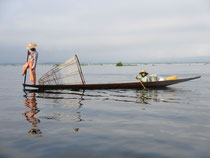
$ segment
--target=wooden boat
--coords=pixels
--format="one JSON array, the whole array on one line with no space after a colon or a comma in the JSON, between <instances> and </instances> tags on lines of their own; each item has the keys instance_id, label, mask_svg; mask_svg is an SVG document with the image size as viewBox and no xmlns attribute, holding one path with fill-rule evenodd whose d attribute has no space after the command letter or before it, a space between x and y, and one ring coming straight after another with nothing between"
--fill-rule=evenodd
<instances>
[{"instance_id":1,"label":"wooden boat","mask_svg":"<svg viewBox=\"0 0 210 158\"><path fill-rule=\"evenodd\" d=\"M65 84L47 85L37 85L23 84L24 87L28 87L33 88L40 90L47 90L66 89L77 90L84 89L82 90L99 89L143 89L142 84L141 86L140 82L131 82L129 83L111 83L93 84ZM158 81L152 82L145 82L143 83L145 87L150 89L157 88L161 88L169 86L175 84L192 80L200 78L202 76L195 76L197 77L179 79L173 80Z\"/></svg>"},{"instance_id":2,"label":"wooden boat","mask_svg":"<svg viewBox=\"0 0 210 158\"><path fill-rule=\"evenodd\" d=\"M23 86L25 91L27 87L40 90L47 90L66 89L77 90L84 89L82 90L91 89L140 89L144 88L143 85L147 88L162 88L171 85L191 80L200 78L200 76L198 76L190 78L179 79L173 80L157 81L153 82L144 82L142 85L140 82L120 83L109 83L91 84L87 84L83 75L82 71L77 55L75 55L63 63L53 68L43 75L39 80L39 85L32 85L23 83Z\"/></svg>"}]
</instances>

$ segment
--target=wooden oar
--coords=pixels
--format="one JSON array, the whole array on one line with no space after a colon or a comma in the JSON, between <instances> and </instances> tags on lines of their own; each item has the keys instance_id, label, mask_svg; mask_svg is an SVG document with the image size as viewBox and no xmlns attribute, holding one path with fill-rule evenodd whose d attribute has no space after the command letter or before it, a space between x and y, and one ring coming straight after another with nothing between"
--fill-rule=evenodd
<instances>
[{"instance_id":1,"label":"wooden oar","mask_svg":"<svg viewBox=\"0 0 210 158\"><path fill-rule=\"evenodd\" d=\"M144 89L145 91L146 89L146 88L141 80L142 79L139 80L141 84Z\"/></svg>"},{"instance_id":2,"label":"wooden oar","mask_svg":"<svg viewBox=\"0 0 210 158\"><path fill-rule=\"evenodd\" d=\"M146 88L141 80L141 78L138 78L138 75L136 75L136 79L138 79L145 91Z\"/></svg>"},{"instance_id":3,"label":"wooden oar","mask_svg":"<svg viewBox=\"0 0 210 158\"><path fill-rule=\"evenodd\" d=\"M23 87L24 85L24 89L25 91L25 86L27 73L27 68L25 74L24 78L24 82ZM27 58L26 62L28 62L29 52L27 52Z\"/></svg>"}]
</instances>

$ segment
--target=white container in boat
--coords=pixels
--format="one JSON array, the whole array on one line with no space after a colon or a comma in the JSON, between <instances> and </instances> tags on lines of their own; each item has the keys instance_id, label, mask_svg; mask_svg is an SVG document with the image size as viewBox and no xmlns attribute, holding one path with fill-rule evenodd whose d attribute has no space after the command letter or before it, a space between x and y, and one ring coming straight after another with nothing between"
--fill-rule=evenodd
<instances>
[{"instance_id":1,"label":"white container in boat","mask_svg":"<svg viewBox=\"0 0 210 158\"><path fill-rule=\"evenodd\" d=\"M158 76L158 81L164 81L165 79L165 78L160 76L159 78Z\"/></svg>"},{"instance_id":2,"label":"white container in boat","mask_svg":"<svg viewBox=\"0 0 210 158\"><path fill-rule=\"evenodd\" d=\"M150 76L150 81L153 82L158 81L158 77L157 74L153 74L151 75Z\"/></svg>"}]
</instances>

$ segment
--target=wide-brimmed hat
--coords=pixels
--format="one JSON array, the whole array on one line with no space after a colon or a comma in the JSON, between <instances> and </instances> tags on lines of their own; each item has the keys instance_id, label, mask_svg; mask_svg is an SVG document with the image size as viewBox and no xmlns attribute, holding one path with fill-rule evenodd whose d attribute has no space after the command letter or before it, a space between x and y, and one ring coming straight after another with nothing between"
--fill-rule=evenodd
<instances>
[{"instance_id":1,"label":"wide-brimmed hat","mask_svg":"<svg viewBox=\"0 0 210 158\"><path fill-rule=\"evenodd\" d=\"M38 44L31 43L29 44L28 44L26 48L29 49L35 48L37 45Z\"/></svg>"},{"instance_id":2,"label":"wide-brimmed hat","mask_svg":"<svg viewBox=\"0 0 210 158\"><path fill-rule=\"evenodd\" d=\"M148 72L147 74L146 70L142 70L142 71L138 73L140 74L145 73L147 76Z\"/></svg>"}]
</instances>

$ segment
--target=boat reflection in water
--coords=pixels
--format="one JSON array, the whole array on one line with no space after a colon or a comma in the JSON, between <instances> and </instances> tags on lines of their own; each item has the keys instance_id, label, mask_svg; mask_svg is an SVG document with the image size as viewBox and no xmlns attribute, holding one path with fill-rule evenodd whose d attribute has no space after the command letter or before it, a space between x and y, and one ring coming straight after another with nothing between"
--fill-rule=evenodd
<instances>
[{"instance_id":1,"label":"boat reflection in water","mask_svg":"<svg viewBox=\"0 0 210 158\"><path fill-rule=\"evenodd\" d=\"M27 121L32 124L31 128L29 132L29 135L41 136L42 133L40 129L37 128L39 122L40 124L40 119L56 121L63 123L71 124L73 126L72 129L75 133L79 131L79 126L78 122L87 121L87 120L82 118L82 114L81 113L83 105L83 100L88 101L86 100L91 100L112 101L117 102L132 103L146 105L151 105L155 102L159 102L176 103L181 94L181 92L179 92L175 89L168 88L163 90L158 89L158 90L153 89L153 90L148 89L146 90L127 90L123 89L119 90L105 90L83 91L74 91L62 90L38 92L34 93L30 93L29 97L25 96L25 106L31 109L25 112L24 115ZM37 118L34 116L40 111L37 106L36 98L39 98L41 103L44 108L42 115ZM141 110L145 110L147 106L142 106Z\"/></svg>"},{"instance_id":2,"label":"boat reflection in water","mask_svg":"<svg viewBox=\"0 0 210 158\"><path fill-rule=\"evenodd\" d=\"M24 116L27 121L32 124L30 130L28 131L28 135L31 136L35 136L40 137L42 133L40 129L38 127L39 122L40 124L40 120L34 116L40 111L37 106L36 98L36 94L31 92L29 97L27 93L26 93L25 97L25 101L24 106L30 109L24 112Z\"/></svg>"},{"instance_id":3,"label":"boat reflection in water","mask_svg":"<svg viewBox=\"0 0 210 158\"><path fill-rule=\"evenodd\" d=\"M42 132L41 131L38 127L38 125L41 119L58 121L64 123L74 123L84 121L81 116L81 112L78 110L84 105L80 102L83 100L84 91L80 92L64 91L45 91L47 92L26 93L25 98L25 106L31 110L24 111L24 116L26 120L32 124L32 125L28 133L29 136L42 136ZM45 114L39 115L39 118L34 116L40 112L40 110L37 106L37 102L36 98L40 98L45 107L45 111L42 112ZM74 132L78 132L79 130L77 123L72 129ZM58 110L55 109L58 108Z\"/></svg>"},{"instance_id":4,"label":"boat reflection in water","mask_svg":"<svg viewBox=\"0 0 210 158\"><path fill-rule=\"evenodd\" d=\"M124 89L116 90L98 91L96 91L99 95L96 96L102 99L100 100L105 100L121 102L127 102L141 104L151 104L155 102L161 102L174 103L178 103L177 100L180 100L176 97L180 97L179 95L184 92L180 91L178 93L178 90L170 88L166 88L162 89L155 89L137 90L128 90ZM93 95L89 95L85 94L85 96L90 96L91 98L95 96Z\"/></svg>"},{"instance_id":5,"label":"boat reflection in water","mask_svg":"<svg viewBox=\"0 0 210 158\"><path fill-rule=\"evenodd\" d=\"M46 113L38 117L41 119L49 120L58 121L62 123L68 123L73 125L74 127L72 128L74 132L78 132L79 130L78 126L78 122L84 121L84 119L82 118L80 109L82 108L83 104L81 103L83 99L84 91L79 91L58 90L54 91L49 91L41 92L37 93L37 97L43 99L42 101L46 102L47 108L50 110L43 112Z\"/></svg>"},{"instance_id":6,"label":"boat reflection in water","mask_svg":"<svg viewBox=\"0 0 210 158\"><path fill-rule=\"evenodd\" d=\"M83 104L81 103L83 99L84 93L84 91L77 91L59 90L51 90L49 91L39 92L37 97L40 98L42 98L48 101L48 102L52 101L51 105L55 107L63 108L78 109L82 108L82 106Z\"/></svg>"},{"instance_id":7,"label":"boat reflection in water","mask_svg":"<svg viewBox=\"0 0 210 158\"><path fill-rule=\"evenodd\" d=\"M151 89L143 90L137 90L136 93L136 103L143 104L150 104L152 102L161 102L174 103L178 103L176 98L174 96L176 92L176 90L175 89L167 88L163 89L165 90L154 90L156 89L150 90Z\"/></svg>"}]
</instances>

